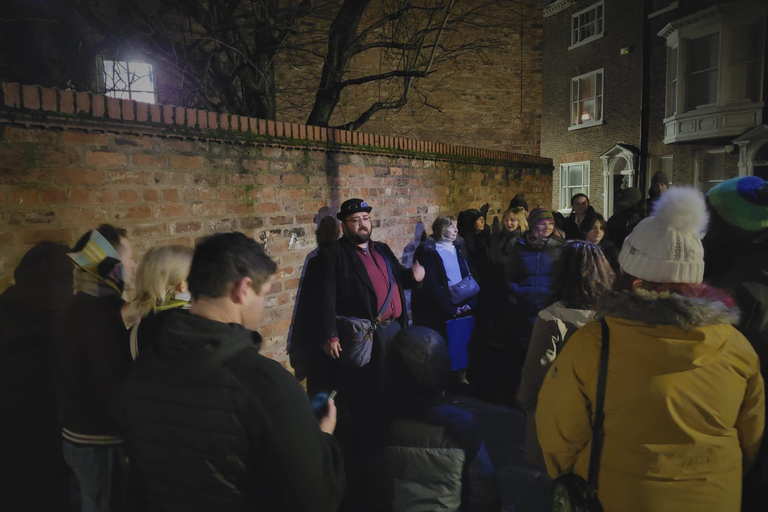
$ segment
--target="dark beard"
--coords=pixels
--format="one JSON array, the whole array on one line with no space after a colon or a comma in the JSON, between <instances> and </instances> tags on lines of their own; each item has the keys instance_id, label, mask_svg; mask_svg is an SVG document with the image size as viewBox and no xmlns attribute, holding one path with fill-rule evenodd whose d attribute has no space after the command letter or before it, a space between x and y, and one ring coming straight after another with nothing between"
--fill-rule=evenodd
<instances>
[{"instance_id":1,"label":"dark beard","mask_svg":"<svg viewBox=\"0 0 768 512\"><path fill-rule=\"evenodd\" d=\"M357 232L351 233L347 235L350 241L356 245L360 245L368 242L371 236L371 231L364 234L358 234Z\"/></svg>"}]
</instances>

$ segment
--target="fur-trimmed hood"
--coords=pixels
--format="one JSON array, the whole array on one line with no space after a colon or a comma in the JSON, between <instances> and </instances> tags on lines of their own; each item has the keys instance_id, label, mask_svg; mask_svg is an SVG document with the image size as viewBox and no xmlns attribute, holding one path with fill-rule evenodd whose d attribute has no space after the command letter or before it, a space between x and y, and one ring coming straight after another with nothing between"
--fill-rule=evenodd
<instances>
[{"instance_id":1,"label":"fur-trimmed hood","mask_svg":"<svg viewBox=\"0 0 768 512\"><path fill-rule=\"evenodd\" d=\"M715 288L703 285L688 285L681 293L659 292L638 289L632 292L611 292L604 295L597 309L597 319L612 316L634 321L638 321L653 325L673 325L687 330L714 325L729 324L737 324L741 315L733 299L727 294Z\"/></svg>"}]
</instances>

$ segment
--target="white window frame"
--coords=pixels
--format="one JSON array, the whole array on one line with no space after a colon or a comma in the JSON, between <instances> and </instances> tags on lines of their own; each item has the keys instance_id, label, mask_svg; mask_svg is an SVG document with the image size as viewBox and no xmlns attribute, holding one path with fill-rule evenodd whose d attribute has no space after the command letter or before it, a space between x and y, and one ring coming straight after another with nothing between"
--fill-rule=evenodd
<instances>
[{"instance_id":1,"label":"white window frame","mask_svg":"<svg viewBox=\"0 0 768 512\"><path fill-rule=\"evenodd\" d=\"M569 131L596 126L604 124L604 100L605 94L604 83L604 67L596 70L571 78L569 112ZM578 87L582 79L599 74L600 86L601 93L599 97L600 109L600 119L594 119L589 121L576 124L572 124L573 120L573 115L574 103L579 101ZM595 90L596 112L597 110L597 86Z\"/></svg>"},{"instance_id":2,"label":"white window frame","mask_svg":"<svg viewBox=\"0 0 768 512\"><path fill-rule=\"evenodd\" d=\"M571 37L571 46L569 46L569 50L573 49L586 44L603 37L605 30L605 12L604 1L602 0L572 15L570 27ZM594 23L595 25L595 33L591 36L582 39L576 40L576 34L583 25L574 25L575 21L580 19L580 17L591 11L595 11ZM601 17L598 19L597 12L599 6L601 9Z\"/></svg>"},{"instance_id":3,"label":"white window frame","mask_svg":"<svg viewBox=\"0 0 768 512\"><path fill-rule=\"evenodd\" d=\"M108 97L127 99L136 99L136 101L151 103L157 103L157 87L155 66L151 63L134 59L121 60L115 59L110 59L100 55L97 59L98 77L100 90ZM106 71L106 67L105 62L112 62L124 64L128 73L130 73L130 65L138 63L149 66L152 86L154 90L132 90L129 81L125 79L126 89L117 89L110 91L107 90L105 77ZM139 93L145 94L149 93L153 94L153 101L148 101L132 97ZM120 93L127 93L127 98L121 98Z\"/></svg>"},{"instance_id":4,"label":"white window frame","mask_svg":"<svg viewBox=\"0 0 768 512\"><path fill-rule=\"evenodd\" d=\"M768 5L762 0L743 0L739 2L716 5L667 24L657 35L666 39L667 57L666 90L664 128L664 143L671 143L737 136L763 123L763 111L766 104L764 85L766 66L765 41L767 36L765 22L768 15ZM688 68L689 64L688 55L689 42L713 34L718 34L718 57L711 70L716 70L716 91L709 103L689 107L687 94L689 75ZM741 62L733 62L744 42L734 35L743 33L746 26L755 27L759 30L757 44L748 47L757 49L757 54ZM748 79L746 75L741 80L733 68L740 64L758 76L758 83ZM671 56L677 51L677 66L672 70ZM745 92L755 93L753 98L739 98ZM743 89L744 84L752 84L753 90Z\"/></svg>"},{"instance_id":5,"label":"white window frame","mask_svg":"<svg viewBox=\"0 0 768 512\"><path fill-rule=\"evenodd\" d=\"M703 154L723 154L723 179L719 180L708 180L707 183L712 184L707 190L701 190L705 193L714 186L725 181L725 169L727 154L724 147L719 147L721 148L701 150L695 153L695 170L694 183L698 189L701 182L700 178L702 173L701 164Z\"/></svg>"},{"instance_id":6,"label":"white window frame","mask_svg":"<svg viewBox=\"0 0 768 512\"><path fill-rule=\"evenodd\" d=\"M573 192L573 188L579 188L584 190L580 191L589 197L590 179L590 161L582 161L580 162L572 162L560 164L559 168L560 172L559 179L559 202L560 208L558 211L562 213L570 213L571 209L570 203L572 196L579 192ZM582 185L575 187L570 186L570 184L564 182L564 176L570 176L569 171L564 174L564 170L577 165L582 165Z\"/></svg>"}]
</instances>

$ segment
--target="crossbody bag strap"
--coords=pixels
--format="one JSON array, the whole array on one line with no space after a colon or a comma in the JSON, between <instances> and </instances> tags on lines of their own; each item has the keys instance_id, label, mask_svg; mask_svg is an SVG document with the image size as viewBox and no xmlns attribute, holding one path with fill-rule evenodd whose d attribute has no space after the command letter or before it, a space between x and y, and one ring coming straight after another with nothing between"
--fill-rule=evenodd
<instances>
[{"instance_id":1,"label":"crossbody bag strap","mask_svg":"<svg viewBox=\"0 0 768 512\"><path fill-rule=\"evenodd\" d=\"M389 306L391 301L395 282L390 262L386 255L381 252L374 245L374 249L381 255L385 262L387 269L389 281L388 293L382 306L376 316L374 320L374 330L378 327L381 321L381 316Z\"/></svg>"},{"instance_id":2,"label":"crossbody bag strap","mask_svg":"<svg viewBox=\"0 0 768 512\"><path fill-rule=\"evenodd\" d=\"M610 337L609 328L604 317L601 321L601 345L599 369L598 377L594 419L592 427L592 439L587 484L587 490L590 495L594 495L597 490L599 470L604 437L603 420L604 422L604 405L606 388L609 353L609 341Z\"/></svg>"}]
</instances>

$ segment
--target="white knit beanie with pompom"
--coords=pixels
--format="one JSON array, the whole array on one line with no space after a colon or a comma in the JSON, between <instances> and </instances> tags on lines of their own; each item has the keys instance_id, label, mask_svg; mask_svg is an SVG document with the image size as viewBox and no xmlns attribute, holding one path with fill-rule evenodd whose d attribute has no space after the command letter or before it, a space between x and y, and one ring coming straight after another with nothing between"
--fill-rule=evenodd
<instances>
[{"instance_id":1,"label":"white knit beanie with pompom","mask_svg":"<svg viewBox=\"0 0 768 512\"><path fill-rule=\"evenodd\" d=\"M659 283L702 283L704 270L704 252L701 240L706 233L708 216L704 195L692 187L672 187L661 196L652 215L639 223L625 241L619 257L620 267L624 272L642 280Z\"/></svg>"}]
</instances>

